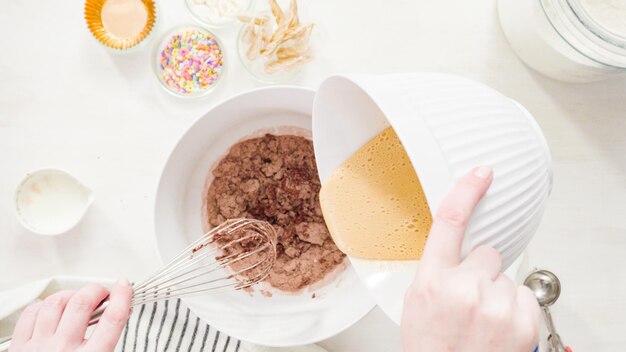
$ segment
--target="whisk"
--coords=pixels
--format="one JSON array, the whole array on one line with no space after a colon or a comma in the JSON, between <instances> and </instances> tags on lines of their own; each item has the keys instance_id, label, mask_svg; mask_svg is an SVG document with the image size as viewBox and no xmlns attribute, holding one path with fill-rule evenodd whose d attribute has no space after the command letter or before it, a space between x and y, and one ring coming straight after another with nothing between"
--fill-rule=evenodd
<instances>
[{"instance_id":1,"label":"whisk","mask_svg":"<svg viewBox=\"0 0 626 352\"><path fill-rule=\"evenodd\" d=\"M229 220L214 228L192 243L160 270L141 283L133 286L132 307L160 300L200 294L233 288L239 290L253 286L267 277L276 259L276 234L272 226L267 222L253 219L238 218ZM108 305L108 300L104 300L95 310L89 323L91 325L97 323ZM8 349L11 339L0 342L0 352Z\"/></svg>"},{"instance_id":2,"label":"whisk","mask_svg":"<svg viewBox=\"0 0 626 352\"><path fill-rule=\"evenodd\" d=\"M160 270L138 285L134 285L131 306L136 306L160 300L200 294L226 288L243 289L254 285L267 277L276 259L276 235L272 226L267 222L253 219L239 218L227 221L212 229L185 249ZM106 307L106 301L94 312L90 324L96 324ZM251 242L253 246L243 247Z\"/></svg>"}]
</instances>

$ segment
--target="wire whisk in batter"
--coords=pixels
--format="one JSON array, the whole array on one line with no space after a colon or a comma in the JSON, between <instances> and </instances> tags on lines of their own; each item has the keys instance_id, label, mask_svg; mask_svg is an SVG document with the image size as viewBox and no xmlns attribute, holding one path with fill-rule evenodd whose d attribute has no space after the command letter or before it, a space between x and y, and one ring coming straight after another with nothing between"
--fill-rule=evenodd
<instances>
[{"instance_id":1,"label":"wire whisk in batter","mask_svg":"<svg viewBox=\"0 0 626 352\"><path fill-rule=\"evenodd\" d=\"M159 271L155 273L146 280L133 287L132 307L160 300L212 292L222 289L245 289L262 281L268 276L276 258L276 234L274 229L268 222L252 219L237 218L229 220L212 229L186 248ZM93 314L90 324L96 324L108 304L105 300Z\"/></svg>"},{"instance_id":2,"label":"wire whisk in batter","mask_svg":"<svg viewBox=\"0 0 626 352\"><path fill-rule=\"evenodd\" d=\"M273 227L268 222L252 219L240 218L229 220L214 228L190 245L161 270L134 288L132 304L139 305L161 299L198 294L223 288L233 287L237 289L247 288L265 279L268 275L276 257L276 235Z\"/></svg>"},{"instance_id":3,"label":"wire whisk in batter","mask_svg":"<svg viewBox=\"0 0 626 352\"><path fill-rule=\"evenodd\" d=\"M160 270L141 283L134 285L131 306L136 306L155 301L217 291L221 289L244 289L252 286L267 278L276 259L276 234L274 229L268 222L251 219L238 218L226 221L208 232L192 243ZM97 323L108 305L108 299L103 301L93 313L89 326ZM0 341L0 351L5 351L10 346L11 338Z\"/></svg>"}]
</instances>

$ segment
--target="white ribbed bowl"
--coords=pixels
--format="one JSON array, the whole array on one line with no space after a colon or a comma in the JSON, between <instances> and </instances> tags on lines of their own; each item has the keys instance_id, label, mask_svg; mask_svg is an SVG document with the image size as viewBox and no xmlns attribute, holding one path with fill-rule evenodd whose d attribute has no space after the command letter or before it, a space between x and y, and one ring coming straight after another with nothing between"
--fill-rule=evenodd
<instances>
[{"instance_id":1,"label":"white ribbed bowl","mask_svg":"<svg viewBox=\"0 0 626 352\"><path fill-rule=\"evenodd\" d=\"M333 76L324 81L317 92L313 107L313 140L322 185L335 169L362 146L389 125L394 128L405 148L422 184L430 209L434 212L455 181L475 166L488 165L494 169L494 181L473 215L463 245L463 256L480 244L494 246L502 255L504 268L509 267L527 246L538 226L551 188L551 159L547 144L535 120L521 105L486 86L474 81L450 75L434 73L415 73L378 76ZM350 258L353 266L381 308L399 324L404 293L411 281L419 261L375 261Z\"/></svg>"}]
</instances>

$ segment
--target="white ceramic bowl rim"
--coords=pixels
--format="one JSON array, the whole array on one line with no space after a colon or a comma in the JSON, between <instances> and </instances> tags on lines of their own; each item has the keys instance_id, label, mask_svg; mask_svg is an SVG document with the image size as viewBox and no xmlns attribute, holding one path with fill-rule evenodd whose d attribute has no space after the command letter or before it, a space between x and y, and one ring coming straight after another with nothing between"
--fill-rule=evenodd
<instances>
[{"instance_id":1,"label":"white ceramic bowl rim","mask_svg":"<svg viewBox=\"0 0 626 352\"><path fill-rule=\"evenodd\" d=\"M323 82L316 97L313 115L325 114L322 106L326 99L323 95L328 86L337 85L342 92L349 91L363 101L360 113L361 125L358 131L348 136L344 134L342 140L342 151L329 153L324 149L316 148L316 157L318 161L322 185L334 170L338 168L345 159L345 155L351 155L385 128L391 126L395 131L402 142L422 185L430 208L435 210L445 193L454 185L454 179L442 156L432 156L439 151L439 147L433 138L428 127L419 119L410 120L419 126L405 126L397 119L388 119L387 116L404 116L407 112L398 108L404 106L404 102L396 102L402 97L385 95L384 99L374 96L357 81L367 76L354 76L337 75L330 77ZM314 136L317 145L334 145L328 140L317 142L318 136ZM345 133L345 129L335 128L336 133ZM419 146L412 144L416 140L421 141ZM333 122L340 123L340 119L333 119ZM347 120L351 125L356 121ZM337 141L339 136L332 136ZM428 149L429 153L421 152ZM314 124L318 122L315 118Z\"/></svg>"},{"instance_id":2,"label":"white ceramic bowl rim","mask_svg":"<svg viewBox=\"0 0 626 352\"><path fill-rule=\"evenodd\" d=\"M200 197L204 187L204 180L209 169L237 141L260 129L286 125L311 128L311 113L314 91L302 87L272 86L242 93L228 99L213 107L190 127L179 140L168 158L160 178L155 203L155 230L160 257L165 262L199 234ZM310 292L297 296L283 296L275 294L269 299L256 294L251 298L241 297L237 295L187 297L182 299L192 310L213 327L237 338L262 345L283 347L316 342L330 337L353 325L376 305L352 268L348 267L334 282L319 289L317 298L313 300ZM181 235L172 237L178 231L183 231Z\"/></svg>"}]
</instances>

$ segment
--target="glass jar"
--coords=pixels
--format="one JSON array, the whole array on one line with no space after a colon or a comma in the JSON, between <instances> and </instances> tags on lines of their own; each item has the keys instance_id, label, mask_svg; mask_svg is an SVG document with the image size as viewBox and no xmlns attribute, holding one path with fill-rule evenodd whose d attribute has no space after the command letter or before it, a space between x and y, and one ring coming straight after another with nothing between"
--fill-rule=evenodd
<instances>
[{"instance_id":1,"label":"glass jar","mask_svg":"<svg viewBox=\"0 0 626 352\"><path fill-rule=\"evenodd\" d=\"M519 57L529 66L545 75L558 80L569 82L587 82L601 80L626 74L626 0L498 0L498 9L501 25L510 44Z\"/></svg>"}]
</instances>

